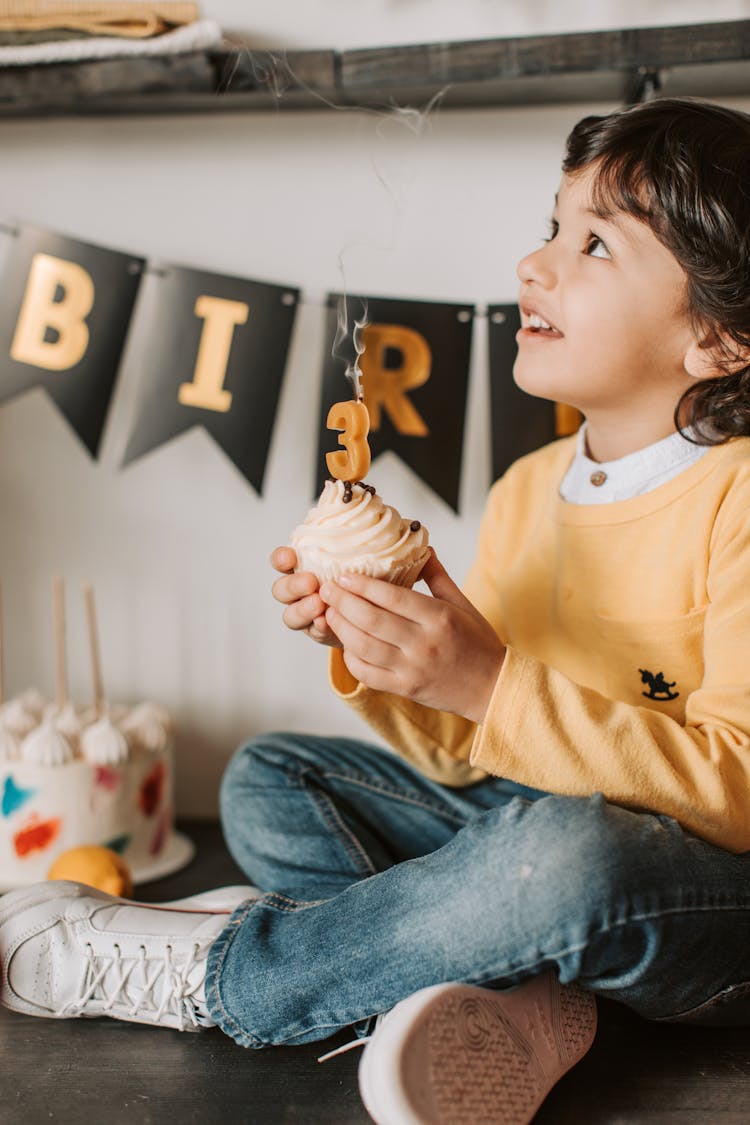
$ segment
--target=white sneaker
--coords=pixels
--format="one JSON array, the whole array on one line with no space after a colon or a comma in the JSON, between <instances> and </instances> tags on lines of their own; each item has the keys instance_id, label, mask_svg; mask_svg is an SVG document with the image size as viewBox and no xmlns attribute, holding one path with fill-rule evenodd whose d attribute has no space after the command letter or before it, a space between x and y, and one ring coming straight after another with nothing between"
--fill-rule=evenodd
<instances>
[{"instance_id":1,"label":"white sneaker","mask_svg":"<svg viewBox=\"0 0 750 1125\"><path fill-rule=\"evenodd\" d=\"M208 949L227 924L230 913L243 902L262 893L252 886L229 887L169 903L153 905L115 897L81 884L55 880L15 890L0 897L0 1003L15 1011L48 1018L105 1016L184 1030L213 1025L203 1002Z\"/></svg>"},{"instance_id":2,"label":"white sneaker","mask_svg":"<svg viewBox=\"0 0 750 1125\"><path fill-rule=\"evenodd\" d=\"M561 986L555 973L545 973L513 989L498 991L461 984L443 984L425 988L399 1003L381 1019L366 1047L359 1067L359 1088L364 1105L377 1125L514 1125L527 1125L555 1083L586 1054L594 1039L597 1021L594 995L574 986Z\"/></svg>"}]
</instances>

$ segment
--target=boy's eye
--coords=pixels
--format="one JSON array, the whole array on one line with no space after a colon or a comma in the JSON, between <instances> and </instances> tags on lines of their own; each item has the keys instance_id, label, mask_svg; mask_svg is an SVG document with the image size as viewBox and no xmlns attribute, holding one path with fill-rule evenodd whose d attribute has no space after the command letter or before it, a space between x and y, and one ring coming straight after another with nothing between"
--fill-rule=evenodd
<instances>
[{"instance_id":1,"label":"boy's eye","mask_svg":"<svg viewBox=\"0 0 750 1125\"><path fill-rule=\"evenodd\" d=\"M559 225L556 219L550 219L548 225L549 233L547 237L542 240L545 242L549 242L553 240L557 234L559 229Z\"/></svg>"},{"instance_id":2,"label":"boy's eye","mask_svg":"<svg viewBox=\"0 0 750 1125\"><path fill-rule=\"evenodd\" d=\"M585 254L593 257L609 259L611 256L607 247L600 237L590 232L586 245Z\"/></svg>"}]
</instances>

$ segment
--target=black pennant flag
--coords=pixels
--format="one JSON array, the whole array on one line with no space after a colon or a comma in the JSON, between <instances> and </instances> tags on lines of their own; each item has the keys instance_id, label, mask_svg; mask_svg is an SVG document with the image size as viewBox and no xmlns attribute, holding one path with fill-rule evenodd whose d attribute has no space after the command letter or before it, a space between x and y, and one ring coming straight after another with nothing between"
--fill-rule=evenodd
<instances>
[{"instance_id":1,"label":"black pennant flag","mask_svg":"<svg viewBox=\"0 0 750 1125\"><path fill-rule=\"evenodd\" d=\"M144 263L141 258L96 246L27 224L18 225L2 274L4 299L0 306L0 402L38 385L45 389L92 455L97 454Z\"/></svg>"},{"instance_id":2,"label":"black pennant flag","mask_svg":"<svg viewBox=\"0 0 750 1125\"><path fill-rule=\"evenodd\" d=\"M354 386L344 372L358 350L340 339L340 310L343 300L356 317L367 322L358 333L360 347L365 347L359 359L362 388L370 417L369 443L373 462L384 451L392 450L457 512L474 310L472 306L421 301L328 294L327 338L323 369L316 483L319 492L326 478L325 452L339 449L336 432L325 428L330 405L355 397Z\"/></svg>"},{"instance_id":3,"label":"black pennant flag","mask_svg":"<svg viewBox=\"0 0 750 1125\"><path fill-rule=\"evenodd\" d=\"M512 374L517 352L516 334L520 327L520 315L516 303L490 306L488 311L489 327L490 399L492 421L492 468L493 480L499 478L516 459L560 437L573 432L579 427L581 417L573 408L529 395L516 385Z\"/></svg>"},{"instance_id":4,"label":"black pennant flag","mask_svg":"<svg viewBox=\"0 0 750 1125\"><path fill-rule=\"evenodd\" d=\"M124 457L125 465L195 426L204 427L260 495L299 293L296 289L167 265L152 298L159 305L148 318L149 335L145 342L147 358L139 392L138 405Z\"/></svg>"}]
</instances>

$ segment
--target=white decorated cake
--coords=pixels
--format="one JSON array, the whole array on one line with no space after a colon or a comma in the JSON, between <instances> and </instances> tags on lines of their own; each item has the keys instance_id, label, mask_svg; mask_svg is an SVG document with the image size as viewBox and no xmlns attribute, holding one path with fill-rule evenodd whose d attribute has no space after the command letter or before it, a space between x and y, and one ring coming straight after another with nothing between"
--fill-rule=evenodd
<instances>
[{"instance_id":1,"label":"white decorated cake","mask_svg":"<svg viewBox=\"0 0 750 1125\"><path fill-rule=\"evenodd\" d=\"M176 870L192 857L192 843L174 831L173 726L170 715L157 704L143 703L132 708L112 707L103 712L47 705L36 691L29 691L0 706L0 892L45 879L54 860L67 849L84 845L103 845L116 851L127 862L135 883L157 878Z\"/></svg>"}]
</instances>

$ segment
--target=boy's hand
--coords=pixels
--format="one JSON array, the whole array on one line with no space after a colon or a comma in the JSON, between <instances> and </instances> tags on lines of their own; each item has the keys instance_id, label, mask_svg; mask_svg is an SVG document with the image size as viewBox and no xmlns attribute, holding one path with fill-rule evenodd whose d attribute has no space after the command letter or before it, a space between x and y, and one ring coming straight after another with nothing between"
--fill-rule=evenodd
<instances>
[{"instance_id":1,"label":"boy's hand","mask_svg":"<svg viewBox=\"0 0 750 1125\"><path fill-rule=\"evenodd\" d=\"M344 648L344 662L353 676L369 687L403 696L434 708L459 714L477 723L482 723L506 650L493 629L456 586L433 552L420 576L429 585L431 596L361 575L346 574L323 584L319 594L328 606L324 617Z\"/></svg>"},{"instance_id":2,"label":"boy's hand","mask_svg":"<svg viewBox=\"0 0 750 1125\"><path fill-rule=\"evenodd\" d=\"M271 554L271 565L284 576L277 579L272 588L273 597L285 607L282 618L287 627L295 631L304 631L316 642L334 647L342 646L328 625L325 615L326 607L318 592L319 585L317 577L309 572L293 573L296 562L296 553L291 547L279 547Z\"/></svg>"}]
</instances>

